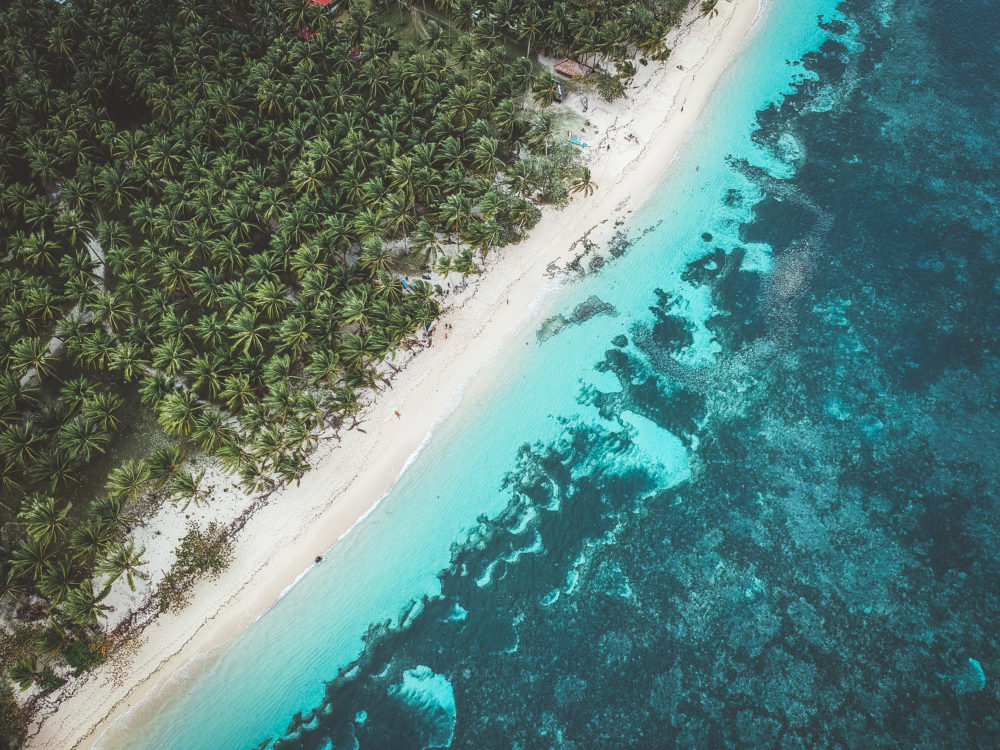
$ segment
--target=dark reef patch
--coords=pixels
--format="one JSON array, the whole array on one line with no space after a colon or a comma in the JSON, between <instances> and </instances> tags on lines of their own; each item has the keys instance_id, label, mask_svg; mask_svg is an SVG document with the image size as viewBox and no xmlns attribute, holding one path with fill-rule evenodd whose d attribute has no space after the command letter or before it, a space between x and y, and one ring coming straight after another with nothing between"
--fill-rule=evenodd
<instances>
[{"instance_id":1,"label":"dark reef patch","mask_svg":"<svg viewBox=\"0 0 1000 750\"><path fill-rule=\"evenodd\" d=\"M559 314L551 317L544 321L536 333L538 341L543 342L554 336L569 326L578 325L600 315L616 316L618 313L614 306L595 296L592 296L575 306L572 312L568 315Z\"/></svg>"}]
</instances>

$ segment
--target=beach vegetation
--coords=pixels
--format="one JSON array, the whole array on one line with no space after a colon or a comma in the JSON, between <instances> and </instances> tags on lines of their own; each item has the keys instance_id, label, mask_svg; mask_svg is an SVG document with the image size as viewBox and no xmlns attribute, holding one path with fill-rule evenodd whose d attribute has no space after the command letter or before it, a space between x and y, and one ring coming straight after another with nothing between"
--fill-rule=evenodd
<instances>
[{"instance_id":1,"label":"beach vegetation","mask_svg":"<svg viewBox=\"0 0 1000 750\"><path fill-rule=\"evenodd\" d=\"M212 521L203 529L191 524L178 547L176 560L170 570L159 583L157 587L159 611L164 612L180 609L188 603L192 586L202 577L210 578L218 575L227 567L232 556L232 539L223 527Z\"/></svg>"},{"instance_id":2,"label":"beach vegetation","mask_svg":"<svg viewBox=\"0 0 1000 750\"><path fill-rule=\"evenodd\" d=\"M625 93L624 86L620 78L605 71L601 70L597 70L587 79L601 97L606 101L610 102L624 97Z\"/></svg>"}]
</instances>

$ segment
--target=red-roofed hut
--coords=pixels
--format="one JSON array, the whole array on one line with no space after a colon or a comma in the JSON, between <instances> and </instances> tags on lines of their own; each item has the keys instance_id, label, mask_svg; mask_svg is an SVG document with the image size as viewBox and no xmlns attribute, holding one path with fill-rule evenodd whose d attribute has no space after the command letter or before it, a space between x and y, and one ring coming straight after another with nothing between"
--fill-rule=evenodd
<instances>
[{"instance_id":1,"label":"red-roofed hut","mask_svg":"<svg viewBox=\"0 0 1000 750\"><path fill-rule=\"evenodd\" d=\"M554 66L554 71L559 74L567 78L572 78L575 76L587 77L593 72L593 68L570 58L566 58Z\"/></svg>"}]
</instances>

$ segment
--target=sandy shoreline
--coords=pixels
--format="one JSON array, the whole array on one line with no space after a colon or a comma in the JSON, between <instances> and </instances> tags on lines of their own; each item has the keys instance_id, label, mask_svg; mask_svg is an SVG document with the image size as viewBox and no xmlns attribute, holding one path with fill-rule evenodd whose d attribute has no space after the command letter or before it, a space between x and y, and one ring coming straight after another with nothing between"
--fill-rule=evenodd
<instances>
[{"instance_id":1,"label":"sandy shoreline","mask_svg":"<svg viewBox=\"0 0 1000 750\"><path fill-rule=\"evenodd\" d=\"M518 330L551 283L546 272L553 264L566 265L578 251L572 247L584 234L599 245L613 236L616 220L638 208L659 182L676 155L719 78L740 47L758 14L758 0L723 0L717 18L693 20L693 13L667 39L673 52L668 63L642 66L627 99L610 105L589 94L586 161L599 188L592 198L575 197L564 211L547 210L526 241L494 252L473 293L446 312L441 321L452 324L446 340L440 323L432 347L417 354L363 413L364 431L345 432L341 443L326 443L315 455L316 465L297 486L282 491L253 516L240 535L232 565L219 579L199 586L192 604L180 613L164 615L146 629L127 675L116 681L108 664L82 681L54 712L43 710L43 720L32 728L26 748L62 749L91 746L105 733L122 738L129 724L156 710L170 692L172 674L197 670L206 653L226 642L274 604L282 593L322 553L345 534L386 493L435 425L454 408L466 384L492 363L505 340ZM580 109L581 98L574 94L566 104ZM115 721L138 705L125 721Z\"/></svg>"}]
</instances>

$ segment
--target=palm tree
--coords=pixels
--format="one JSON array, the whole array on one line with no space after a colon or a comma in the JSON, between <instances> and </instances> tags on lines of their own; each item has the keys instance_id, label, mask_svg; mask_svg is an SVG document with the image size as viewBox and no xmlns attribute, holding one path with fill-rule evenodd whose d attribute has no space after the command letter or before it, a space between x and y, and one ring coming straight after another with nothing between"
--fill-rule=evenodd
<instances>
[{"instance_id":1,"label":"palm tree","mask_svg":"<svg viewBox=\"0 0 1000 750\"><path fill-rule=\"evenodd\" d=\"M2 565L0 565L0 604L9 599L18 600L29 593L29 588L21 577L12 569L8 570Z\"/></svg>"},{"instance_id":2,"label":"palm tree","mask_svg":"<svg viewBox=\"0 0 1000 750\"><path fill-rule=\"evenodd\" d=\"M313 195L317 195L324 186L323 178L313 162L301 163L292 174L292 184L298 192Z\"/></svg>"},{"instance_id":3,"label":"palm tree","mask_svg":"<svg viewBox=\"0 0 1000 750\"><path fill-rule=\"evenodd\" d=\"M431 265L435 262L441 249L441 245L437 233L429 222L425 219L421 219L416 225L411 240L415 250L424 254L426 264Z\"/></svg>"},{"instance_id":4,"label":"palm tree","mask_svg":"<svg viewBox=\"0 0 1000 750\"><path fill-rule=\"evenodd\" d=\"M440 106L441 110L453 124L462 130L466 130L476 118L478 109L475 95L467 86L455 86L448 93Z\"/></svg>"},{"instance_id":5,"label":"palm tree","mask_svg":"<svg viewBox=\"0 0 1000 750\"><path fill-rule=\"evenodd\" d=\"M172 293L176 291L185 292L190 291L190 280L191 272L178 252L172 250L160 258L156 269L162 286L165 291Z\"/></svg>"},{"instance_id":6,"label":"palm tree","mask_svg":"<svg viewBox=\"0 0 1000 750\"><path fill-rule=\"evenodd\" d=\"M230 436L224 440L217 450L216 455L220 460L224 469L232 473L240 472L243 468L253 461L253 456L251 452L247 450L237 438Z\"/></svg>"},{"instance_id":7,"label":"palm tree","mask_svg":"<svg viewBox=\"0 0 1000 750\"><path fill-rule=\"evenodd\" d=\"M304 461L298 452L289 452L281 455L275 463L274 468L279 477L286 483L293 481L298 485L301 478L310 467L308 463Z\"/></svg>"},{"instance_id":8,"label":"palm tree","mask_svg":"<svg viewBox=\"0 0 1000 750\"><path fill-rule=\"evenodd\" d=\"M53 372L55 359L50 355L48 344L44 344L36 337L21 339L15 343L11 353L11 359L15 369L22 376L33 370L40 380Z\"/></svg>"},{"instance_id":9,"label":"palm tree","mask_svg":"<svg viewBox=\"0 0 1000 750\"><path fill-rule=\"evenodd\" d=\"M533 85L534 100L543 107L548 107L555 101L558 95L558 88L559 82L547 73L542 73L537 76Z\"/></svg>"},{"instance_id":10,"label":"palm tree","mask_svg":"<svg viewBox=\"0 0 1000 750\"><path fill-rule=\"evenodd\" d=\"M476 265L473 253L471 249L465 247L454 260L452 266L454 270L463 274L463 277L468 275L481 273L481 269Z\"/></svg>"},{"instance_id":11,"label":"palm tree","mask_svg":"<svg viewBox=\"0 0 1000 750\"><path fill-rule=\"evenodd\" d=\"M499 134L506 139L510 139L514 137L515 133L521 125L521 121L517 114L516 105L513 99L508 98L501 101L494 110L492 116L493 122Z\"/></svg>"},{"instance_id":12,"label":"palm tree","mask_svg":"<svg viewBox=\"0 0 1000 750\"><path fill-rule=\"evenodd\" d=\"M93 314L95 321L104 324L111 333L117 333L128 327L132 320L132 307L116 292L99 292L93 298L89 306Z\"/></svg>"},{"instance_id":13,"label":"palm tree","mask_svg":"<svg viewBox=\"0 0 1000 750\"><path fill-rule=\"evenodd\" d=\"M416 224L416 220L412 214L413 204L412 198L408 198L404 192L396 192L389 195L384 202L383 207L386 224L394 237L404 237L404 246L408 248L408 243L406 239Z\"/></svg>"},{"instance_id":14,"label":"palm tree","mask_svg":"<svg viewBox=\"0 0 1000 750\"><path fill-rule=\"evenodd\" d=\"M8 494L14 496L23 491L21 471L15 464L7 460L0 460L0 491ZM3 504L4 509L13 514L14 510L10 506Z\"/></svg>"},{"instance_id":15,"label":"palm tree","mask_svg":"<svg viewBox=\"0 0 1000 750\"><path fill-rule=\"evenodd\" d=\"M453 269L453 259L449 256L444 255L438 258L434 268L435 272L443 278L447 278L447 277Z\"/></svg>"},{"instance_id":16,"label":"palm tree","mask_svg":"<svg viewBox=\"0 0 1000 750\"><path fill-rule=\"evenodd\" d=\"M382 240L386 235L386 229L383 223L383 218L380 212L376 212L366 207L359 210L355 215L352 226L355 235L362 243L371 240Z\"/></svg>"},{"instance_id":17,"label":"palm tree","mask_svg":"<svg viewBox=\"0 0 1000 750\"><path fill-rule=\"evenodd\" d=\"M148 362L143 356L141 347L130 342L122 342L109 356L109 365L112 369L120 371L125 382L131 382L137 377L145 372Z\"/></svg>"},{"instance_id":18,"label":"palm tree","mask_svg":"<svg viewBox=\"0 0 1000 750\"><path fill-rule=\"evenodd\" d=\"M256 397L256 393L250 382L250 378L246 375L237 374L224 378L223 387L220 397L230 411L237 411L253 401Z\"/></svg>"},{"instance_id":19,"label":"palm tree","mask_svg":"<svg viewBox=\"0 0 1000 750\"><path fill-rule=\"evenodd\" d=\"M110 495L124 498L133 503L137 502L139 495L148 484L150 480L150 469L146 461L129 459L123 462L109 473L105 487Z\"/></svg>"},{"instance_id":20,"label":"palm tree","mask_svg":"<svg viewBox=\"0 0 1000 750\"><path fill-rule=\"evenodd\" d=\"M249 461L239 472L241 488L248 493L263 492L267 492L273 489L274 483L273 478L268 474L267 470L254 461Z\"/></svg>"},{"instance_id":21,"label":"palm tree","mask_svg":"<svg viewBox=\"0 0 1000 750\"><path fill-rule=\"evenodd\" d=\"M72 643L72 639L69 634L56 620L48 627L35 631L32 638L32 645L37 653L39 652L51 658L55 657L62 649L68 646Z\"/></svg>"},{"instance_id":22,"label":"palm tree","mask_svg":"<svg viewBox=\"0 0 1000 750\"><path fill-rule=\"evenodd\" d=\"M163 135L154 139L150 148L149 164L161 175L168 177L176 175L184 161L184 150L182 144L177 140L167 135Z\"/></svg>"},{"instance_id":23,"label":"palm tree","mask_svg":"<svg viewBox=\"0 0 1000 750\"><path fill-rule=\"evenodd\" d=\"M261 402L261 406L270 412L268 423L276 421L283 424L293 408L293 395L286 379L279 380L275 379L268 383L268 390Z\"/></svg>"},{"instance_id":24,"label":"palm tree","mask_svg":"<svg viewBox=\"0 0 1000 750\"><path fill-rule=\"evenodd\" d=\"M186 388L181 389L167 394L157 406L157 414L159 423L168 434L189 435L195 427L197 417L204 409L204 405L193 392Z\"/></svg>"},{"instance_id":25,"label":"palm tree","mask_svg":"<svg viewBox=\"0 0 1000 750\"><path fill-rule=\"evenodd\" d=\"M85 461L90 461L94 452L103 453L106 449L110 441L110 434L99 425L83 416L78 416L67 422L60 427L57 434L60 447L70 456Z\"/></svg>"},{"instance_id":26,"label":"palm tree","mask_svg":"<svg viewBox=\"0 0 1000 750\"><path fill-rule=\"evenodd\" d=\"M531 58L531 46L539 37L542 32L542 19L539 14L539 9L537 5L531 4L526 7L517 21L520 31L518 38L526 41L527 47L525 55L527 58Z\"/></svg>"},{"instance_id":27,"label":"palm tree","mask_svg":"<svg viewBox=\"0 0 1000 750\"><path fill-rule=\"evenodd\" d=\"M291 315L278 325L275 333L277 340L276 350L283 352L289 352L296 360L307 350L310 341L309 324L305 317L298 315Z\"/></svg>"},{"instance_id":28,"label":"palm tree","mask_svg":"<svg viewBox=\"0 0 1000 750\"><path fill-rule=\"evenodd\" d=\"M504 167L504 161L500 156L500 143L496 138L485 137L478 140L473 147L473 163L477 171L490 178Z\"/></svg>"},{"instance_id":29,"label":"palm tree","mask_svg":"<svg viewBox=\"0 0 1000 750\"><path fill-rule=\"evenodd\" d=\"M385 338L376 330L363 333L350 333L346 335L341 343L339 354L341 359L348 367L354 376L358 376L367 366L384 358L388 352L388 344Z\"/></svg>"},{"instance_id":30,"label":"palm tree","mask_svg":"<svg viewBox=\"0 0 1000 750\"><path fill-rule=\"evenodd\" d=\"M156 449L146 460L150 474L150 479L156 487L161 487L175 475L184 460L184 450L176 443L171 443L166 446Z\"/></svg>"},{"instance_id":31,"label":"palm tree","mask_svg":"<svg viewBox=\"0 0 1000 750\"><path fill-rule=\"evenodd\" d=\"M461 234L469 220L473 206L471 199L461 194L451 194L442 204L439 211L439 219L453 237L456 251L461 239Z\"/></svg>"},{"instance_id":32,"label":"palm tree","mask_svg":"<svg viewBox=\"0 0 1000 750\"><path fill-rule=\"evenodd\" d=\"M570 187L570 191L574 193L582 192L585 197L590 197L597 188L597 184L592 181L589 168L584 167L574 179Z\"/></svg>"},{"instance_id":33,"label":"palm tree","mask_svg":"<svg viewBox=\"0 0 1000 750\"><path fill-rule=\"evenodd\" d=\"M357 265L366 270L371 276L380 271L387 271L393 266L393 256L391 250L376 239L365 243Z\"/></svg>"},{"instance_id":34,"label":"palm tree","mask_svg":"<svg viewBox=\"0 0 1000 750\"><path fill-rule=\"evenodd\" d=\"M62 608L62 612L71 623L81 627L97 628L100 618L111 608L101 603L110 593L111 585L106 585L96 596L93 590L93 581L89 579L82 582L70 591Z\"/></svg>"},{"instance_id":35,"label":"palm tree","mask_svg":"<svg viewBox=\"0 0 1000 750\"><path fill-rule=\"evenodd\" d=\"M49 543L54 543L64 536L68 529L67 517L73 504L67 502L62 508L55 498L35 496L29 499L19 515L19 519L24 525L25 530L31 538Z\"/></svg>"},{"instance_id":36,"label":"palm tree","mask_svg":"<svg viewBox=\"0 0 1000 750\"><path fill-rule=\"evenodd\" d=\"M0 375L0 412L9 409L27 407L37 402L38 386L27 382L13 373L7 372Z\"/></svg>"},{"instance_id":37,"label":"palm tree","mask_svg":"<svg viewBox=\"0 0 1000 750\"><path fill-rule=\"evenodd\" d=\"M468 238L472 246L479 249L485 259L491 249L502 243L503 235L503 230L496 220L491 216L477 221L475 221L470 228Z\"/></svg>"},{"instance_id":38,"label":"palm tree","mask_svg":"<svg viewBox=\"0 0 1000 750\"><path fill-rule=\"evenodd\" d=\"M227 420L223 413L214 409L210 409L203 412L196 417L194 429L192 435L193 439L198 441L204 451L211 454L216 452L219 448L232 434L231 428L227 426Z\"/></svg>"},{"instance_id":39,"label":"palm tree","mask_svg":"<svg viewBox=\"0 0 1000 750\"><path fill-rule=\"evenodd\" d=\"M54 605L62 601L79 582L78 577L75 573L71 562L67 557L55 561L47 567L37 584L39 592Z\"/></svg>"},{"instance_id":40,"label":"palm tree","mask_svg":"<svg viewBox=\"0 0 1000 750\"><path fill-rule=\"evenodd\" d=\"M81 362L93 369L101 369L106 366L117 345L115 337L104 330L100 329L85 334L79 343L79 352L76 358L77 363Z\"/></svg>"},{"instance_id":41,"label":"palm tree","mask_svg":"<svg viewBox=\"0 0 1000 750\"><path fill-rule=\"evenodd\" d=\"M252 444L253 458L257 466L262 469L273 466L277 463L278 459L287 449L287 442L283 431L278 424L270 424L254 435Z\"/></svg>"},{"instance_id":42,"label":"palm tree","mask_svg":"<svg viewBox=\"0 0 1000 750\"><path fill-rule=\"evenodd\" d=\"M32 657L18 659L9 669L8 674L11 680L17 684L22 691L28 689L41 677L42 671L39 667L36 658Z\"/></svg>"},{"instance_id":43,"label":"palm tree","mask_svg":"<svg viewBox=\"0 0 1000 750\"><path fill-rule=\"evenodd\" d=\"M340 364L339 357L336 351L330 348L320 347L313 350L310 356L310 361L304 370L314 383L324 382L331 386L336 383Z\"/></svg>"},{"instance_id":44,"label":"palm tree","mask_svg":"<svg viewBox=\"0 0 1000 750\"><path fill-rule=\"evenodd\" d=\"M139 389L140 401L145 404L155 407L170 393L174 391L176 387L173 378L158 370L143 379Z\"/></svg>"},{"instance_id":45,"label":"palm tree","mask_svg":"<svg viewBox=\"0 0 1000 750\"><path fill-rule=\"evenodd\" d=\"M138 196L138 189L130 172L119 163L104 166L98 169L97 177L98 195L105 205L119 211L127 204L131 204Z\"/></svg>"},{"instance_id":46,"label":"palm tree","mask_svg":"<svg viewBox=\"0 0 1000 750\"><path fill-rule=\"evenodd\" d=\"M216 398L221 389L222 378L224 374L225 359L218 352L214 351L194 357L186 373L191 379L191 389L200 390L210 398Z\"/></svg>"},{"instance_id":47,"label":"palm tree","mask_svg":"<svg viewBox=\"0 0 1000 750\"><path fill-rule=\"evenodd\" d=\"M514 228L521 229L527 229L533 227L539 219L541 214L538 208L528 201L518 198L514 203L510 212L510 219Z\"/></svg>"},{"instance_id":48,"label":"palm tree","mask_svg":"<svg viewBox=\"0 0 1000 750\"><path fill-rule=\"evenodd\" d=\"M98 426L101 430L110 431L117 431L121 425L121 421L117 415L117 411L121 408L124 402L120 396L110 393L97 393L83 403L81 407L82 417Z\"/></svg>"},{"instance_id":49,"label":"palm tree","mask_svg":"<svg viewBox=\"0 0 1000 750\"><path fill-rule=\"evenodd\" d=\"M88 566L92 565L95 559L102 554L113 537L113 530L110 524L97 517L91 517L83 524L75 529L70 536L69 549L73 558Z\"/></svg>"},{"instance_id":50,"label":"palm tree","mask_svg":"<svg viewBox=\"0 0 1000 750\"><path fill-rule=\"evenodd\" d=\"M213 349L221 345L225 337L225 327L224 323L217 312L212 312L208 314L200 316L194 327L194 331L201 341L202 345L208 348ZM190 367L194 368L194 361Z\"/></svg>"},{"instance_id":51,"label":"palm tree","mask_svg":"<svg viewBox=\"0 0 1000 750\"><path fill-rule=\"evenodd\" d=\"M289 304L288 298L289 294L289 289L279 281L270 279L265 279L255 286L252 296L256 309L260 311L268 321L274 321L282 317L288 308Z\"/></svg>"},{"instance_id":52,"label":"palm tree","mask_svg":"<svg viewBox=\"0 0 1000 750\"><path fill-rule=\"evenodd\" d=\"M120 529L134 522L134 518L128 515L123 499L110 496L104 496L96 499L91 503L90 513L92 518L102 520L115 534Z\"/></svg>"},{"instance_id":53,"label":"palm tree","mask_svg":"<svg viewBox=\"0 0 1000 750\"><path fill-rule=\"evenodd\" d=\"M185 469L178 469L171 482L172 502L184 501L181 511L185 510L192 501L197 505L208 503L208 496L201 484L206 473L204 469L196 476Z\"/></svg>"},{"instance_id":54,"label":"palm tree","mask_svg":"<svg viewBox=\"0 0 1000 750\"><path fill-rule=\"evenodd\" d=\"M265 343L270 329L266 324L261 322L252 311L247 310L238 314L230 323L230 333L231 347L234 351L238 348L242 348L243 354L248 355L252 351L258 354L264 351Z\"/></svg>"},{"instance_id":55,"label":"palm tree","mask_svg":"<svg viewBox=\"0 0 1000 750\"><path fill-rule=\"evenodd\" d=\"M36 582L40 579L56 554L54 543L50 539L29 537L21 539L11 556L11 572L27 581Z\"/></svg>"},{"instance_id":56,"label":"palm tree","mask_svg":"<svg viewBox=\"0 0 1000 750\"><path fill-rule=\"evenodd\" d=\"M0 431L0 455L4 456L12 463L22 468L29 465L39 457L40 445L43 439L42 435L35 431L31 419L27 421L11 425Z\"/></svg>"},{"instance_id":57,"label":"palm tree","mask_svg":"<svg viewBox=\"0 0 1000 750\"><path fill-rule=\"evenodd\" d=\"M119 542L112 544L108 550L98 561L94 571L100 575L109 576L113 582L122 575L125 575L131 591L135 592L135 575L147 580L148 575L139 571L138 568L146 564L142 557L146 550L143 546L136 552L134 541L130 540L124 543Z\"/></svg>"}]
</instances>

